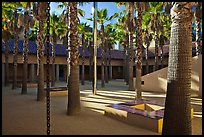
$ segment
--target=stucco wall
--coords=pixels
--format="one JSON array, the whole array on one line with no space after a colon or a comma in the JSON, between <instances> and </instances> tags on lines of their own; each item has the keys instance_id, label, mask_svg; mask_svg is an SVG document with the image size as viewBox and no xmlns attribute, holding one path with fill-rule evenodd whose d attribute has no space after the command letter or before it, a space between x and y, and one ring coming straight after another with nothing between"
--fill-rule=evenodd
<instances>
[{"instance_id":1,"label":"stucco wall","mask_svg":"<svg viewBox=\"0 0 204 137\"><path fill-rule=\"evenodd\" d=\"M202 99L202 54L198 56L198 62L200 63L198 63L200 67L199 68L199 94L198 94Z\"/></svg>"},{"instance_id":2,"label":"stucco wall","mask_svg":"<svg viewBox=\"0 0 204 137\"><path fill-rule=\"evenodd\" d=\"M142 90L145 91L163 92L166 92L167 86L167 67L162 69L161 69L157 71L153 72L143 76L142 79L143 82L144 80L144 85L142 85ZM193 57L192 64L192 71L191 86L192 92L199 93L199 85L200 87L200 94L202 91L202 86L201 82L199 84L199 72L200 74L201 80L202 82L202 54L199 61L198 56Z\"/></svg>"}]
</instances>

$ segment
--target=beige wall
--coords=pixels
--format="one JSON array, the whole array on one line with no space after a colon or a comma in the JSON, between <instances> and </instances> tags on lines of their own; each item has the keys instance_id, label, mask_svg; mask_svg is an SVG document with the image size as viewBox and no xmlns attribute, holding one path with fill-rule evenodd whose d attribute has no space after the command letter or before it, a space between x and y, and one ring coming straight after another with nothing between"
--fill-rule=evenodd
<instances>
[{"instance_id":1,"label":"beige wall","mask_svg":"<svg viewBox=\"0 0 204 137\"><path fill-rule=\"evenodd\" d=\"M166 92L167 86L167 67L162 69L161 69L157 71L153 72L143 76L142 79L143 82L144 80L144 85L142 85L142 90L145 91L163 92ZM202 59L200 60L198 60L198 56L194 56L192 62L192 70L191 87L192 91L198 94L199 93L201 93L202 89L202 83L201 85L202 77ZM200 84L199 82L199 74L201 79ZM200 87L200 92L199 89L199 85Z\"/></svg>"},{"instance_id":2,"label":"beige wall","mask_svg":"<svg viewBox=\"0 0 204 137\"><path fill-rule=\"evenodd\" d=\"M198 63L200 67L199 68L199 94L198 94L202 99L202 55L201 53L198 57L198 62L200 63Z\"/></svg>"}]
</instances>

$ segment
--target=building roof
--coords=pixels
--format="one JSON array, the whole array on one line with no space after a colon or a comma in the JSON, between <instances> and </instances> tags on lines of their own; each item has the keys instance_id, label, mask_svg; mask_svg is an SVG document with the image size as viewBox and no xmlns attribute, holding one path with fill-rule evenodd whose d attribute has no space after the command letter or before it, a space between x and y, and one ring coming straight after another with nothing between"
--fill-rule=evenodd
<instances>
[{"instance_id":1,"label":"building roof","mask_svg":"<svg viewBox=\"0 0 204 137\"><path fill-rule=\"evenodd\" d=\"M67 53L66 46L65 46L62 44L57 44L56 47L56 56L67 56ZM123 59L123 51L119 50L112 49L111 52L111 59ZM32 41L29 41L29 47L28 45L29 53L30 54L37 54L37 46L36 42ZM10 39L8 42L9 50L10 53L13 53L14 49L14 39ZM155 55L155 51L154 47L149 47L148 57L151 58L153 58ZM163 54L164 56L168 56L169 50L169 45L164 45L163 48ZM24 41L23 40L19 40L19 46L18 44L19 53L23 53L23 45ZM197 55L196 54L196 49L195 42L192 43L192 48L193 56ZM89 48L85 48L85 57L87 58L91 55L89 51ZM97 51L97 57L101 58L101 48L98 48ZM2 39L2 52L5 52L5 44ZM82 52L82 48L80 45L79 49L79 53L81 58ZM47 53L46 50L46 43L45 46L45 54ZM107 57L109 57L109 53L107 51ZM143 57L145 57L145 52L143 52ZM51 47L50 49L50 54L51 52ZM159 51L159 55L160 57L160 53ZM52 44L49 45L52 46Z\"/></svg>"}]
</instances>

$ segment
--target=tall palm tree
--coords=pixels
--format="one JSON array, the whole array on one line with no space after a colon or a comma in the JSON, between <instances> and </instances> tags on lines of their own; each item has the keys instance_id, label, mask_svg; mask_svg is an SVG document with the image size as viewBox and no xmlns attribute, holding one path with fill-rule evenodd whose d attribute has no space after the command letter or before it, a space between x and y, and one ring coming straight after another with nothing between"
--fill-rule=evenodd
<instances>
[{"instance_id":1,"label":"tall palm tree","mask_svg":"<svg viewBox=\"0 0 204 137\"><path fill-rule=\"evenodd\" d=\"M50 17L51 21L50 19L50 24L52 32L52 69L51 78L52 76L51 81L51 86L54 87L55 85L55 66L54 62L55 63L56 47L58 35L57 34L57 30L59 26L58 24L59 20L59 18L56 14L52 14Z\"/></svg>"},{"instance_id":2,"label":"tall palm tree","mask_svg":"<svg viewBox=\"0 0 204 137\"><path fill-rule=\"evenodd\" d=\"M97 11L98 5L97 7L97 2L93 2L94 11L93 15L94 13L93 18L94 18L93 25L94 23L93 30L93 74L94 72L93 77L93 89L92 91L94 95L96 94L97 90L97 82L96 84L97 80L97 44L96 46L97 40Z\"/></svg>"},{"instance_id":3,"label":"tall palm tree","mask_svg":"<svg viewBox=\"0 0 204 137\"><path fill-rule=\"evenodd\" d=\"M78 50L79 46L78 37L78 32L77 28L78 24L77 13L77 2L70 2L70 49L71 47L70 55L71 53L70 60L70 64L71 68L70 69L70 73L68 81L68 99L67 114L70 115L75 115L80 113L80 100L79 83L79 67L78 63L79 59L79 54Z\"/></svg>"},{"instance_id":4,"label":"tall palm tree","mask_svg":"<svg viewBox=\"0 0 204 137\"><path fill-rule=\"evenodd\" d=\"M33 7L33 11L34 17L38 20L39 24L38 37L37 35L38 48L37 53L38 69L37 73L38 81L37 97L37 101L44 101L45 97L44 84L44 64L43 60L44 52L44 43L43 39L44 21L45 23L44 17L46 17L46 10L47 4L46 2L37 2L39 3L34 3Z\"/></svg>"},{"instance_id":5,"label":"tall palm tree","mask_svg":"<svg viewBox=\"0 0 204 137\"><path fill-rule=\"evenodd\" d=\"M159 25L158 21L157 21L159 17L159 13L163 10L163 3L161 2L150 2L150 8L149 10L151 18L152 16L150 24L151 25L150 27L153 32L154 36L153 34L153 38L155 42L155 60L154 71L158 70L159 57L158 56L159 51L158 40L159 42L158 33L158 25Z\"/></svg>"},{"instance_id":6,"label":"tall palm tree","mask_svg":"<svg viewBox=\"0 0 204 137\"><path fill-rule=\"evenodd\" d=\"M82 45L81 43L82 47L82 73L81 80L81 84L84 85L84 70L85 56L85 48L87 47L86 44L86 32L88 28L89 30L89 26L87 26L87 22L83 23L80 23L78 26L78 30L80 35L81 33Z\"/></svg>"},{"instance_id":7,"label":"tall palm tree","mask_svg":"<svg viewBox=\"0 0 204 137\"><path fill-rule=\"evenodd\" d=\"M127 32L128 32L127 28L127 24L126 22L127 18L126 14L125 12L121 12L119 19L118 17L118 21L114 26L114 27L116 30L116 38L119 43L120 44L121 44L124 50L123 51L123 62L124 60L123 67L123 73L124 81L126 81L127 86L128 84L128 67L127 67L128 65L127 60L128 60L128 56L127 52L128 48L128 37ZM121 14L125 13L124 15Z\"/></svg>"},{"instance_id":8,"label":"tall palm tree","mask_svg":"<svg viewBox=\"0 0 204 137\"><path fill-rule=\"evenodd\" d=\"M169 52L168 72L167 77L167 91L165 105L162 134L167 135L171 134L174 135L188 135L192 134L191 108L191 82L192 48L192 20L193 14L191 9L194 2L175 2L171 10L171 17L172 21L171 28L171 32Z\"/></svg>"},{"instance_id":9,"label":"tall palm tree","mask_svg":"<svg viewBox=\"0 0 204 137\"><path fill-rule=\"evenodd\" d=\"M18 56L18 39L19 41L18 34L18 23L17 25L18 21L18 18L17 7L14 12L14 28L15 42L14 48L13 59L13 80L12 89L16 89L17 87L17 66L18 62L17 64Z\"/></svg>"},{"instance_id":10,"label":"tall palm tree","mask_svg":"<svg viewBox=\"0 0 204 137\"><path fill-rule=\"evenodd\" d=\"M105 49L106 51L105 42L105 33L104 28L105 28L104 24L109 21L110 21L115 18L119 16L118 15L120 14L116 13L111 16L108 16L107 11L108 13L108 9L100 9L102 10L97 10L97 21L101 26L100 34L101 42L102 42L101 45L101 59L102 57L101 66L101 73L102 71L101 75L102 73L101 78L101 87L104 87L105 85L105 74L104 76L105 72L105 54L106 56ZM86 19L89 20L93 21L93 19L91 18Z\"/></svg>"},{"instance_id":11,"label":"tall palm tree","mask_svg":"<svg viewBox=\"0 0 204 137\"><path fill-rule=\"evenodd\" d=\"M142 73L142 56L143 58L142 51L142 43L143 45L142 38L142 12L144 4L145 3L140 2L136 2L134 3L136 8L137 14L137 37L136 41L137 45L137 56L136 77L135 90L137 94L135 95L137 95L137 99L141 99L142 97L141 79Z\"/></svg>"},{"instance_id":12,"label":"tall palm tree","mask_svg":"<svg viewBox=\"0 0 204 137\"><path fill-rule=\"evenodd\" d=\"M59 34L60 36L63 40L63 44L66 45L67 51L67 83L68 85L68 80L70 73L70 37L69 39L70 31L70 15L69 17L70 11L70 2L60 2L58 6L60 8L64 8L62 7L66 8L64 9L60 18L61 18L61 23L63 24L64 28L60 34ZM80 16L84 17L84 11L78 8L77 11L77 15L79 14ZM84 4L85 3L87 2L78 2L79 6ZM79 18L77 17L78 22L79 20Z\"/></svg>"},{"instance_id":13,"label":"tall palm tree","mask_svg":"<svg viewBox=\"0 0 204 137\"><path fill-rule=\"evenodd\" d=\"M92 42L93 44L92 40L93 38L92 29L88 32L87 32L85 36L87 41L89 53L89 81L92 81L93 77L92 79L93 75L92 77L93 72L92 74L93 63L92 65L93 59L93 49Z\"/></svg>"},{"instance_id":14,"label":"tall palm tree","mask_svg":"<svg viewBox=\"0 0 204 137\"><path fill-rule=\"evenodd\" d=\"M143 33L142 37L143 35L143 40L145 48L145 60L146 64L145 68L146 68L145 72L147 73L149 72L149 68L148 57L149 55L148 54L149 50L150 42L152 39L150 34L152 34L147 30L149 29L148 25L150 21L151 17L150 19L149 12L145 10L143 13L142 26Z\"/></svg>"},{"instance_id":15,"label":"tall palm tree","mask_svg":"<svg viewBox=\"0 0 204 137\"><path fill-rule=\"evenodd\" d=\"M128 55L129 59L128 57L129 63L128 61L128 66L129 70L128 68L129 77L128 84L129 82L128 86L129 85L128 89L133 91L135 89L133 83L133 27L134 11L134 3L132 2L128 2L127 6L126 4L126 8L128 11L128 15L127 13L128 18L127 25L128 23L129 42L128 46L129 45L128 51L129 57Z\"/></svg>"},{"instance_id":16,"label":"tall palm tree","mask_svg":"<svg viewBox=\"0 0 204 137\"><path fill-rule=\"evenodd\" d=\"M5 19L3 20L10 20L7 25L3 26L8 28L4 29L4 30L8 30L8 31L13 33L14 35L15 42L14 46L13 59L13 80L12 89L16 89L17 85L17 69L18 51L18 34L22 29L22 27L19 27L18 24L18 11L20 10L19 7L21 6L20 2L11 2L7 3L3 3L2 8L3 8L2 11L3 14L2 14ZM8 66L8 61L6 58L6 83L7 83L9 79L8 73L9 73L7 68ZM8 49L6 44L6 55L8 58ZM6 35L10 34L7 32L2 34Z\"/></svg>"},{"instance_id":17,"label":"tall palm tree","mask_svg":"<svg viewBox=\"0 0 204 137\"><path fill-rule=\"evenodd\" d=\"M201 54L202 52L201 36L200 34L201 30L201 26L200 26L202 19L202 9L201 11L202 2L196 2L196 3L195 7L196 5L195 15L194 13L196 25L196 43L197 55Z\"/></svg>"},{"instance_id":18,"label":"tall palm tree","mask_svg":"<svg viewBox=\"0 0 204 137\"><path fill-rule=\"evenodd\" d=\"M10 3L8 4L7 2L3 2L2 5L2 28L3 26L2 33L2 39L4 40L5 46L5 81L4 85L7 86L9 86L9 61L8 63L9 59L9 51L8 42L10 38L10 37L14 37L12 36L13 32L13 20L14 20L13 16L13 12L14 4L10 4Z\"/></svg>"},{"instance_id":19,"label":"tall palm tree","mask_svg":"<svg viewBox=\"0 0 204 137\"><path fill-rule=\"evenodd\" d=\"M24 16L24 23L25 27L24 34L24 42L23 57L23 71L24 73L23 78L22 89L21 94L27 94L27 84L28 68L27 70L28 64L28 49L29 35L28 30L29 32L29 16L30 2L26 2L26 4Z\"/></svg>"},{"instance_id":20,"label":"tall palm tree","mask_svg":"<svg viewBox=\"0 0 204 137\"><path fill-rule=\"evenodd\" d=\"M110 24L106 25L106 26L104 30L105 32L105 51L106 55L105 62L105 81L107 84L109 79L110 81L112 78L112 73L111 58L111 49L113 49L113 45L117 43L116 42L118 38L117 34L118 34L115 28L114 29L114 24ZM108 66L109 68L109 76L108 73Z\"/></svg>"}]
</instances>

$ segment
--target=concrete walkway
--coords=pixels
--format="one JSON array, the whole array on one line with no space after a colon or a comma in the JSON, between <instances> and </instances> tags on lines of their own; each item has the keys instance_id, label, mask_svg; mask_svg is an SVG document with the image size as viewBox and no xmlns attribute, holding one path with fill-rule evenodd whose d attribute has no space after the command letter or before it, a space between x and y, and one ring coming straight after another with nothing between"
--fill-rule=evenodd
<instances>
[{"instance_id":1,"label":"concrete walkway","mask_svg":"<svg viewBox=\"0 0 204 137\"><path fill-rule=\"evenodd\" d=\"M134 100L135 92L133 91L128 91L128 86L121 80L115 80L105 84L107 85L105 88L101 88L101 84L98 80L97 87L97 95L92 95L92 83L88 81L85 81L85 85L80 85L81 101L81 113L76 116L67 116L66 113L68 97L66 96L51 96L51 135L159 135L158 133L145 129L135 126L126 124L103 115L104 111L103 110L106 105L113 103L117 103L121 102ZM8 87L2 87L2 135L46 135L46 106L45 102L36 102L36 96L37 88L29 88L27 95L21 95L21 87L15 90L11 90L11 85ZM192 94L192 105L194 109L194 117L192 121L192 125L193 135L202 135L202 99L198 98L196 94ZM159 102L164 103L165 99L165 93L159 93L143 92L142 95L144 99L154 100ZM64 86L67 84L64 82L57 82L55 86Z\"/></svg>"}]
</instances>

